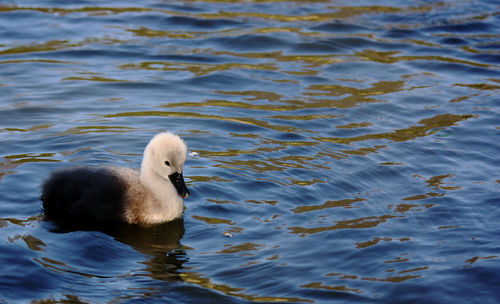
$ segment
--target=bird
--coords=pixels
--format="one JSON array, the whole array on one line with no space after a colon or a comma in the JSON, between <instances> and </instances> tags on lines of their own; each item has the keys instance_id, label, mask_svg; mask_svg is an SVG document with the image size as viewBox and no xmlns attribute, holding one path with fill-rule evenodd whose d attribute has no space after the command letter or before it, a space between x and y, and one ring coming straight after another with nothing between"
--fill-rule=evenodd
<instances>
[{"instance_id":1,"label":"bird","mask_svg":"<svg viewBox=\"0 0 500 304\"><path fill-rule=\"evenodd\" d=\"M156 224L168 222L182 217L184 209L183 199L187 198L190 194L183 177L183 168L186 158L187 146L179 136L169 132L162 132L154 136L145 148L141 165L140 171L129 168L105 165L86 165L66 167L54 170L43 183L41 198L43 211L46 217L55 221L70 223L87 223L124 222L130 224Z\"/></svg>"}]
</instances>

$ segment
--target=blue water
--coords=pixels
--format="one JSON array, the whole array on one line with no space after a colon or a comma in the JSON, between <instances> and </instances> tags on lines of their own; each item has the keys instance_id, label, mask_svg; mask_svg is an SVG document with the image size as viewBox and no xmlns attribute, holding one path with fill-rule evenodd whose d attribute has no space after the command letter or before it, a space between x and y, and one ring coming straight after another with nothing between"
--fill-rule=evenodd
<instances>
[{"instance_id":1,"label":"blue water","mask_svg":"<svg viewBox=\"0 0 500 304\"><path fill-rule=\"evenodd\" d=\"M11 1L0 3L0 286L0 303L247 303L251 302L348 303L500 303L500 174L500 2L496 1L276 1L56 1ZM155 133L167 130L180 134L190 149L183 174L191 192L182 221L149 227L123 225L105 229L70 229L42 219L39 186L53 169L74 164L108 164L139 168L144 147Z\"/></svg>"}]
</instances>

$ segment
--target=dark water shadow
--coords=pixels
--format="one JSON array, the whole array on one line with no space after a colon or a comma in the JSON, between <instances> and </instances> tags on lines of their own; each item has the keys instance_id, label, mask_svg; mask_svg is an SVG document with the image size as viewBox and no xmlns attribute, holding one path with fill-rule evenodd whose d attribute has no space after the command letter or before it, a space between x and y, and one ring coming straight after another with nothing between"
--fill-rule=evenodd
<instances>
[{"instance_id":1,"label":"dark water shadow","mask_svg":"<svg viewBox=\"0 0 500 304\"><path fill-rule=\"evenodd\" d=\"M129 246L137 252L147 256L141 263L146 266L142 270L146 272L144 275L156 280L169 281L180 281L183 279L178 275L178 270L183 268L183 263L187 261L187 255L183 247L180 242L184 233L184 222L182 218L174 221L162 224L143 226L116 222L108 223L78 223L58 222L45 218L44 222L49 222L52 226L49 230L54 233L67 233L79 231L100 232L112 237L115 240Z\"/></svg>"}]
</instances>

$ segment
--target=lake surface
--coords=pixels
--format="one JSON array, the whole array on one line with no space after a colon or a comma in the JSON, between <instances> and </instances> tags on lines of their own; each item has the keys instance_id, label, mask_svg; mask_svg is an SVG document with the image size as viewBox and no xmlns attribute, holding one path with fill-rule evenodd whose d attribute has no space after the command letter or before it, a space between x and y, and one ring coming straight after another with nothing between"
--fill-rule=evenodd
<instances>
[{"instance_id":1,"label":"lake surface","mask_svg":"<svg viewBox=\"0 0 500 304\"><path fill-rule=\"evenodd\" d=\"M11 0L0 3L0 303L275 303L500 303L500 297L500 5L500 1L270 1L23 1ZM41 183L53 169L76 164L107 164L139 168L144 147L155 133L168 130L182 136L190 152L183 172L191 192L182 221L149 227L126 225L99 229L62 227L43 219L39 197Z\"/></svg>"}]
</instances>

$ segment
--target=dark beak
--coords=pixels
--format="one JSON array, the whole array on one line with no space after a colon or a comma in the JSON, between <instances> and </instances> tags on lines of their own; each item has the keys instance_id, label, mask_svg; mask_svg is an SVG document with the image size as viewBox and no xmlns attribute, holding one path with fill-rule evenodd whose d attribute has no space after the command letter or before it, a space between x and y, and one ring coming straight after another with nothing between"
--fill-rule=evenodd
<instances>
[{"instance_id":1,"label":"dark beak","mask_svg":"<svg viewBox=\"0 0 500 304\"><path fill-rule=\"evenodd\" d=\"M174 174L169 175L170 182L171 181L178 193L181 198L187 198L191 194L190 193L185 184L184 179L182 173L175 172Z\"/></svg>"}]
</instances>

